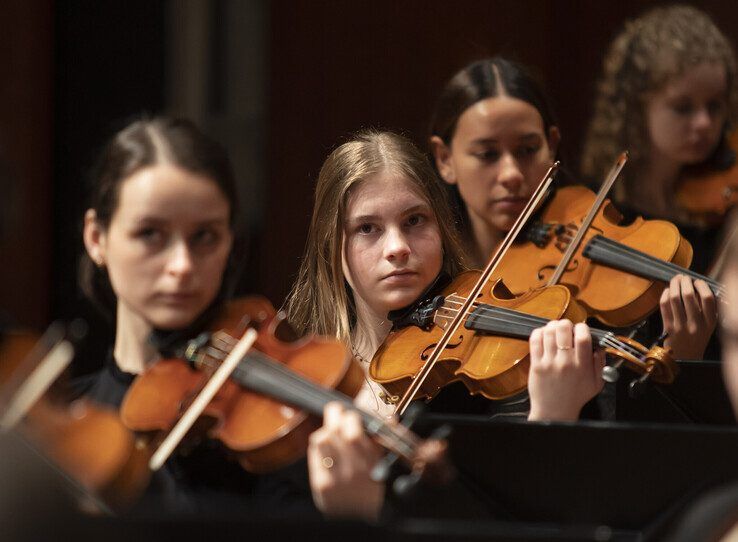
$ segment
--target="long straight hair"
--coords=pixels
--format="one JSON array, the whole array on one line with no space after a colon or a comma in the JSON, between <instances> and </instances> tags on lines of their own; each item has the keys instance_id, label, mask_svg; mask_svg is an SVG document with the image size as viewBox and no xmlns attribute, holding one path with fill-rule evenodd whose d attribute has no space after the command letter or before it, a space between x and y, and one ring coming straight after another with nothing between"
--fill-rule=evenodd
<instances>
[{"instance_id":1,"label":"long straight hair","mask_svg":"<svg viewBox=\"0 0 738 542\"><path fill-rule=\"evenodd\" d=\"M465 267L464 259L445 192L426 157L409 139L391 132L365 131L357 134L350 140L336 148L328 157L321 168L316 186L314 207L305 251L297 279L286 303L288 318L298 332L332 336L351 345L351 337L356 321L356 305L352 291L343 273L342 258L346 204L350 194L361 182L375 174L387 171L397 174L410 181L433 211L439 227L443 250L443 270L453 277Z\"/></svg>"}]
</instances>

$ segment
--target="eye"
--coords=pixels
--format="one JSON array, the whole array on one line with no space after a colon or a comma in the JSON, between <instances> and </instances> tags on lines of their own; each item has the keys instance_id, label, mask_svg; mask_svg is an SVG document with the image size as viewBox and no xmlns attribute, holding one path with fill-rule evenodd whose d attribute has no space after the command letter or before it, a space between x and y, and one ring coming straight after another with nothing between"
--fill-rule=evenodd
<instances>
[{"instance_id":1,"label":"eye","mask_svg":"<svg viewBox=\"0 0 738 542\"><path fill-rule=\"evenodd\" d=\"M414 226L421 225L425 223L427 219L427 217L421 214L414 214L409 216L407 220L407 224L410 226Z\"/></svg>"},{"instance_id":2,"label":"eye","mask_svg":"<svg viewBox=\"0 0 738 542\"><path fill-rule=\"evenodd\" d=\"M519 150L519 154L522 156L532 156L537 154L541 148L541 145L524 145Z\"/></svg>"},{"instance_id":3,"label":"eye","mask_svg":"<svg viewBox=\"0 0 738 542\"><path fill-rule=\"evenodd\" d=\"M678 102L672 105L672 110L679 115L686 116L692 114L694 108L691 103L687 102Z\"/></svg>"},{"instance_id":4,"label":"eye","mask_svg":"<svg viewBox=\"0 0 738 542\"><path fill-rule=\"evenodd\" d=\"M164 238L164 232L158 228L152 227L144 227L134 232L134 238L139 239L147 244L156 244L162 242Z\"/></svg>"},{"instance_id":5,"label":"eye","mask_svg":"<svg viewBox=\"0 0 738 542\"><path fill-rule=\"evenodd\" d=\"M722 113L725 108L725 102L722 100L713 100L707 103L707 107L709 114L713 116L717 115Z\"/></svg>"},{"instance_id":6,"label":"eye","mask_svg":"<svg viewBox=\"0 0 738 542\"><path fill-rule=\"evenodd\" d=\"M492 149L488 149L480 152L473 153L474 156L481 161L486 162L493 162L497 160L500 155L499 151Z\"/></svg>"},{"instance_id":7,"label":"eye","mask_svg":"<svg viewBox=\"0 0 738 542\"><path fill-rule=\"evenodd\" d=\"M193 244L203 246L207 246L211 245L216 244L220 237L219 233L212 229L204 228L197 231L193 234L192 239Z\"/></svg>"},{"instance_id":8,"label":"eye","mask_svg":"<svg viewBox=\"0 0 738 542\"><path fill-rule=\"evenodd\" d=\"M368 235L376 232L377 231L377 227L373 224L369 223L361 223L357 228L357 232L364 235Z\"/></svg>"}]
</instances>

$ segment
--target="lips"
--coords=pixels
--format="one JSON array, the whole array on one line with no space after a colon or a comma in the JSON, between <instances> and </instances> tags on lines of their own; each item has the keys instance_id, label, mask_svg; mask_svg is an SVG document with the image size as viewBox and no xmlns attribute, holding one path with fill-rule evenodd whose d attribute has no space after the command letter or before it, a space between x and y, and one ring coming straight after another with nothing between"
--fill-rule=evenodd
<instances>
[{"instance_id":1,"label":"lips","mask_svg":"<svg viewBox=\"0 0 738 542\"><path fill-rule=\"evenodd\" d=\"M382 281L395 282L399 282L406 281L412 279L418 275L418 273L408 269L403 269L394 271L383 277Z\"/></svg>"},{"instance_id":2,"label":"lips","mask_svg":"<svg viewBox=\"0 0 738 542\"><path fill-rule=\"evenodd\" d=\"M497 210L504 211L520 210L525 206L527 202L527 198L521 197L511 196L509 197L500 198L492 200L492 204Z\"/></svg>"},{"instance_id":3,"label":"lips","mask_svg":"<svg viewBox=\"0 0 738 542\"><path fill-rule=\"evenodd\" d=\"M157 297L162 301L171 304L181 304L190 302L198 297L195 293L185 292L173 292L171 293L160 293Z\"/></svg>"}]
</instances>

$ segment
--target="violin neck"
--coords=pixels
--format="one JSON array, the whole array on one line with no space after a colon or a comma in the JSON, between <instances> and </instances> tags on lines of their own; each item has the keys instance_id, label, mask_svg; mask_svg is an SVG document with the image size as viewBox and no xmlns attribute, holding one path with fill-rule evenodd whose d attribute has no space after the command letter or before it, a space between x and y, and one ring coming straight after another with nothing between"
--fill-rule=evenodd
<instances>
[{"instance_id":1,"label":"violin neck","mask_svg":"<svg viewBox=\"0 0 738 542\"><path fill-rule=\"evenodd\" d=\"M675 275L682 274L694 279L700 279L705 281L717 297L721 298L723 294L723 287L719 282L677 265L652 256L601 235L595 235L584 248L583 255L595 262L651 280L656 280L668 283Z\"/></svg>"},{"instance_id":2,"label":"violin neck","mask_svg":"<svg viewBox=\"0 0 738 542\"><path fill-rule=\"evenodd\" d=\"M393 429L380 417L355 407L351 398L336 390L325 388L306 379L289 369L283 364L256 350L252 349L241 361L230 377L247 389L266 395L322 418L324 408L327 403L335 401L342 403L347 409L353 410L359 414L368 433L378 438L379 443L400 454L405 457L412 457L413 447L406 439L399 437Z\"/></svg>"},{"instance_id":3,"label":"violin neck","mask_svg":"<svg viewBox=\"0 0 738 542\"><path fill-rule=\"evenodd\" d=\"M510 309L481 304L466 318L465 327L473 331L527 340L535 329L545 326L551 320L541 317L535 316ZM600 346L605 346L605 342L612 338L612 334L606 331L590 327L591 334Z\"/></svg>"},{"instance_id":4,"label":"violin neck","mask_svg":"<svg viewBox=\"0 0 738 542\"><path fill-rule=\"evenodd\" d=\"M353 402L349 397L337 391L324 388L305 379L278 362L258 351L252 349L241 361L233 373L232 378L245 388L289 404L317 416L322 417L324 407L328 402L337 401L353 409Z\"/></svg>"}]
</instances>

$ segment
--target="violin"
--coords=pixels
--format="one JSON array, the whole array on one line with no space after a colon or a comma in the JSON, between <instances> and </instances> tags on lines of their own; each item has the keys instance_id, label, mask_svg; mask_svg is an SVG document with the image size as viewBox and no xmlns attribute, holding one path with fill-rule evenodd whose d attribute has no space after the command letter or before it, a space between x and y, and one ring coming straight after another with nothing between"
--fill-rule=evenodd
<instances>
[{"instance_id":1,"label":"violin","mask_svg":"<svg viewBox=\"0 0 738 542\"><path fill-rule=\"evenodd\" d=\"M444 385L460 380L472 394L480 394L489 399L503 399L520 393L526 388L529 368L529 350L528 339L533 330L543 326L550 320L566 318L574 322L585 321L586 313L565 286L549 286L514 297L499 278L485 291L475 297L473 304L453 338L436 362L430 375L413 398L432 399ZM406 391L451 320L457 315L473 284L478 280L479 272L469 271L461 274L438 295L421 301L396 326L370 362L370 376L385 387L395 402ZM606 353L642 376L641 383L648 379L661 383L672 383L678 367L667 351L657 346L648 348L629 338L618 336L608 331L591 328L593 339ZM614 380L612 367L605 376Z\"/></svg>"},{"instance_id":2,"label":"violin","mask_svg":"<svg viewBox=\"0 0 738 542\"><path fill-rule=\"evenodd\" d=\"M708 226L720 224L727 212L738 203L738 161L735 156L738 151L738 129L727 136L725 142L727 148L724 163L720 168L701 166L692 171L678 182L675 195L676 201L680 208L684 210L692 221Z\"/></svg>"},{"instance_id":3,"label":"violin","mask_svg":"<svg viewBox=\"0 0 738 542\"><path fill-rule=\"evenodd\" d=\"M353 409L351 397L360 391L365 375L345 345L337 341L311 336L296 339L282 312L277 313L266 299L250 297L230 303L221 318L213 323L214 332L207 332L190 341L181 350L182 358L161 359L136 378L124 399L121 409L122 422L133 431L151 433L176 431L178 422L188 416L188 406L196 403L214 373L234 359L236 367L211 398L207 399L194 434L197 439L204 434L222 441L234 454L243 467L251 472L260 473L271 471L291 463L305 455L310 433L317 428L316 416L322 416L324 406L330 401L338 401ZM427 464L425 459L430 457L428 445L404 427L390 422L370 413L358 410L368 431L377 441L417 470L440 473L441 467Z\"/></svg>"},{"instance_id":4,"label":"violin","mask_svg":"<svg viewBox=\"0 0 738 542\"><path fill-rule=\"evenodd\" d=\"M692 247L674 225L662 220L645 220L640 217L628 226L621 225L623 217L609 201L605 200L594 216L590 227L585 231L580 245L565 264L556 282L569 288L588 314L612 327L626 327L641 321L657 308L664 283L679 273L705 279L717 293L723 289L717 282L687 270L692 258ZM507 286L515 295L551 283L552 279L574 235L580 232L584 216L594 203L596 195L582 185L560 188L539 216L539 222L528 229L525 239L512 245L494 276L503 278Z\"/></svg>"},{"instance_id":5,"label":"violin","mask_svg":"<svg viewBox=\"0 0 738 542\"><path fill-rule=\"evenodd\" d=\"M370 363L369 375L388 390L397 413L402 414L413 399L433 398L443 386L455 381L462 381L472 394L481 394L490 399L503 399L523 391L527 385L528 368L528 342L519 339L515 333L508 331L498 335L489 335L490 330L474 325L471 316L481 307L495 306L540 318L530 321L538 324L553 319L567 318L574 322L583 321L588 313L573 299L570 289L559 285L552 285L515 296L505 287L499 278L501 266L524 227L538 209L551 186L558 162L544 176L520 215L482 272L462 273L439 295L423 301L405 317L394 320L395 326ZM620 341L607 346L615 346L611 353L626 353L620 357L648 375L668 381L676 370L668 353L658 346L650 349ZM612 169L607 181L611 185L625 162L624 154ZM586 220L590 221L599 208L593 205ZM576 245L570 245L567 250L569 257ZM667 369L656 369L661 365L667 365ZM526 334L533 330L526 327Z\"/></svg>"},{"instance_id":6,"label":"violin","mask_svg":"<svg viewBox=\"0 0 738 542\"><path fill-rule=\"evenodd\" d=\"M15 430L63 474L69 488L87 505L91 505L99 512L111 514L113 510L125 510L132 504L147 484L146 451L136 444L132 434L123 426L115 413L84 400L77 400L68 405L56 396L51 386L72 359L74 350L69 339L58 326L53 326L39 339L32 333L12 332L5 334L0 344L0 356L4 361L0 393L1 416L0 425L3 431Z\"/></svg>"}]
</instances>

